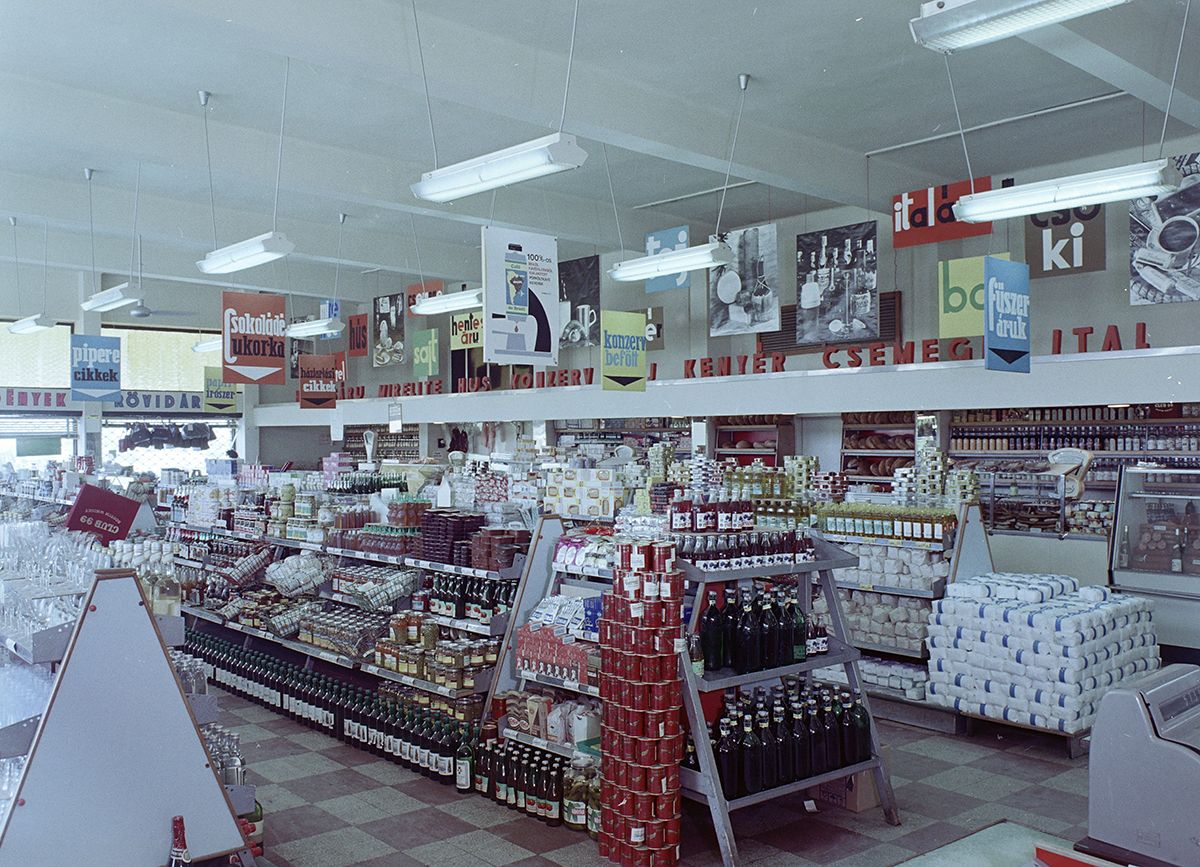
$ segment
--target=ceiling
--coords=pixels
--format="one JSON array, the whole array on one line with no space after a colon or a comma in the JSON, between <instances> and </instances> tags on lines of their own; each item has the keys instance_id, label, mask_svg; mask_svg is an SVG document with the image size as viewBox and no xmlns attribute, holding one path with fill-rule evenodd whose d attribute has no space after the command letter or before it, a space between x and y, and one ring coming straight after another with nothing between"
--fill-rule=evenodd
<instances>
[{"instance_id":1,"label":"ceiling","mask_svg":"<svg viewBox=\"0 0 1200 867\"><path fill-rule=\"evenodd\" d=\"M298 244L286 271L264 267L233 275L236 285L328 295L336 260L338 212L348 212L342 248L346 292L368 297L372 288L356 272L374 266L399 277L421 271L450 280L478 280L479 226L491 222L558 235L564 257L640 247L644 232L686 222L698 237L713 231L738 105L737 73L752 73L730 183L721 223L736 226L867 201L869 152L957 131L943 57L913 45L907 26L918 0L769 0L740 4L702 0L582 2L564 125L590 154L583 168L446 205L417 201L407 187L435 164L410 1L369 0L332 7L321 0L64 0L46 4L9 4L0 24L0 213L18 215L23 267L40 269L43 220L50 226L48 261L57 269L90 269L85 165L94 167L96 258L100 270L128 269L134 178L141 163L139 215L147 275L217 287L192 264L214 245L199 89L213 92L208 112L218 243L225 244L270 229L285 61L291 59L277 224ZM1038 168L1147 144L1155 152L1182 18L1183 0L1135 0L1125 6L950 57L964 125L972 126L1118 92L1127 95L968 134L975 173L1037 175ZM572 8L566 0L416 0L439 163L445 164L544 134L560 125ZM869 207L885 211L890 193L966 176L960 141L950 136L871 157ZM1190 133L1200 121L1200 65L1183 63L1172 108L1171 137ZM1187 36L1185 59L1200 49L1200 25Z\"/></svg>"}]
</instances>

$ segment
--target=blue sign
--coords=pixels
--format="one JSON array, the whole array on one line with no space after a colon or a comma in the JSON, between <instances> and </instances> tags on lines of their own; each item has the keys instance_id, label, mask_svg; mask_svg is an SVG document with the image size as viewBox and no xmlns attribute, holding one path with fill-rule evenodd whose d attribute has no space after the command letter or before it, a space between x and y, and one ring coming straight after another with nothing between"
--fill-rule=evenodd
<instances>
[{"instance_id":1,"label":"blue sign","mask_svg":"<svg viewBox=\"0 0 1200 867\"><path fill-rule=\"evenodd\" d=\"M689 247L689 230L686 225L648 233L645 240L647 257ZM645 292L654 293L677 289L690 289L690 271L682 273L663 275L647 279L644 284Z\"/></svg>"},{"instance_id":2,"label":"blue sign","mask_svg":"<svg viewBox=\"0 0 1200 867\"><path fill-rule=\"evenodd\" d=\"M336 318L340 316L340 301L333 299L322 300L320 307L320 318ZM331 340L341 338L341 333L321 335L318 339L325 340Z\"/></svg>"},{"instance_id":3,"label":"blue sign","mask_svg":"<svg viewBox=\"0 0 1200 867\"><path fill-rule=\"evenodd\" d=\"M985 368L996 371L1030 373L1030 327L1029 266L989 256L984 259L985 306L984 313L984 344Z\"/></svg>"},{"instance_id":4,"label":"blue sign","mask_svg":"<svg viewBox=\"0 0 1200 867\"><path fill-rule=\"evenodd\" d=\"M120 338L73 334L71 338L71 395L73 400L116 402L121 392L120 378L121 358Z\"/></svg>"}]
</instances>

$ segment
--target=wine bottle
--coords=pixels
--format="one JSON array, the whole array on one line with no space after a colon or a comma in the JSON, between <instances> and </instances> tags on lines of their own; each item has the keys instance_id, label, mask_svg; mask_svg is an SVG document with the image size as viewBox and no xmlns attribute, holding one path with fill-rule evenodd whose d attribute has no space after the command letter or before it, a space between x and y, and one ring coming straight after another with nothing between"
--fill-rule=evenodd
<instances>
[{"instance_id":1,"label":"wine bottle","mask_svg":"<svg viewBox=\"0 0 1200 867\"><path fill-rule=\"evenodd\" d=\"M723 623L721 610L717 605L717 595L715 589L707 592L707 606L700 622L700 631L704 660L704 669L713 673L724 666L723 636Z\"/></svg>"},{"instance_id":2,"label":"wine bottle","mask_svg":"<svg viewBox=\"0 0 1200 867\"><path fill-rule=\"evenodd\" d=\"M764 789L776 788L779 784L779 768L780 752L778 748L778 743L771 728L770 714L765 710L759 710L756 715L757 733L760 743L760 749L762 756L762 784Z\"/></svg>"},{"instance_id":3,"label":"wine bottle","mask_svg":"<svg viewBox=\"0 0 1200 867\"><path fill-rule=\"evenodd\" d=\"M778 654L779 624L768 596L764 593L759 599L758 625L759 639L759 667L763 669L773 669L779 666Z\"/></svg>"},{"instance_id":4,"label":"wine bottle","mask_svg":"<svg viewBox=\"0 0 1200 867\"><path fill-rule=\"evenodd\" d=\"M791 729L787 721L785 708L782 703L775 703L773 707L773 732L777 746L778 754L778 774L777 785L784 785L795 780L795 768L794 745Z\"/></svg>"},{"instance_id":5,"label":"wine bottle","mask_svg":"<svg viewBox=\"0 0 1200 867\"><path fill-rule=\"evenodd\" d=\"M823 737L826 754L826 770L833 770L842 767L845 763L842 756L840 730L833 707L832 699L826 694L822 711L821 722L823 729Z\"/></svg>"},{"instance_id":6,"label":"wine bottle","mask_svg":"<svg viewBox=\"0 0 1200 867\"><path fill-rule=\"evenodd\" d=\"M737 628L739 617L739 612L737 602L737 590L732 586L726 588L724 605L722 609L722 663L721 668L734 668L734 650L737 639Z\"/></svg>"},{"instance_id":7,"label":"wine bottle","mask_svg":"<svg viewBox=\"0 0 1200 867\"><path fill-rule=\"evenodd\" d=\"M739 746L735 739L729 719L721 718L719 722L720 737L718 743L716 754L718 772L725 800L732 800L738 796L740 780L739 753Z\"/></svg>"},{"instance_id":8,"label":"wine bottle","mask_svg":"<svg viewBox=\"0 0 1200 867\"><path fill-rule=\"evenodd\" d=\"M742 611L739 618L734 650L734 669L739 675L759 670L761 666L759 626L751 595L747 590L742 593Z\"/></svg>"},{"instance_id":9,"label":"wine bottle","mask_svg":"<svg viewBox=\"0 0 1200 867\"><path fill-rule=\"evenodd\" d=\"M761 743L754 732L754 719L748 715L743 720L743 733L739 743L741 774L741 785L739 789L739 795L755 794L763 789L763 756L761 748Z\"/></svg>"},{"instance_id":10,"label":"wine bottle","mask_svg":"<svg viewBox=\"0 0 1200 867\"><path fill-rule=\"evenodd\" d=\"M790 706L791 718L791 739L793 746L793 775L795 780L803 780L812 775L810 759L809 731L803 705L798 702L792 702Z\"/></svg>"},{"instance_id":11,"label":"wine bottle","mask_svg":"<svg viewBox=\"0 0 1200 867\"><path fill-rule=\"evenodd\" d=\"M808 731L809 751L809 765L810 775L815 776L822 774L832 769L828 766L827 753L824 738L824 729L815 699L809 699L806 708L806 718Z\"/></svg>"},{"instance_id":12,"label":"wine bottle","mask_svg":"<svg viewBox=\"0 0 1200 867\"><path fill-rule=\"evenodd\" d=\"M455 754L455 784L457 792L464 794L470 792L474 787L476 771L473 744L478 735L478 730L465 729L462 734L461 739Z\"/></svg>"}]
</instances>

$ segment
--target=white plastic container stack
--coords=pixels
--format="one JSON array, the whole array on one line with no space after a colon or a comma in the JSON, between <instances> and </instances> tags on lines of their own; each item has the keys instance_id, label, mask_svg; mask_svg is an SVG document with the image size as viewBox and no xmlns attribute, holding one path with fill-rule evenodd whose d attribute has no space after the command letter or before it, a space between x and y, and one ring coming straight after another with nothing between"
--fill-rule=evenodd
<instances>
[{"instance_id":1,"label":"white plastic container stack","mask_svg":"<svg viewBox=\"0 0 1200 867\"><path fill-rule=\"evenodd\" d=\"M926 639L930 650L928 696L932 702L977 715L1070 733L1089 728L1105 690L1123 680L1160 667L1159 651L1153 630L1150 602L1144 598L1112 594L1104 587L1079 588L1077 580L1061 575L993 573L949 584L945 598L934 602Z\"/></svg>"}]
</instances>

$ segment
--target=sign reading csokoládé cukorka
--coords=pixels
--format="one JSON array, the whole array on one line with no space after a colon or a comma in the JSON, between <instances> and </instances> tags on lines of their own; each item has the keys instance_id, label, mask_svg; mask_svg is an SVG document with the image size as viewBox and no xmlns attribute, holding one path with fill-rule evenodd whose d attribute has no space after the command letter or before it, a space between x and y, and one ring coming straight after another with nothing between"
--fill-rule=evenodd
<instances>
[{"instance_id":1,"label":"sign reading csokol\u00e1d\u00e9 cukorka","mask_svg":"<svg viewBox=\"0 0 1200 867\"><path fill-rule=\"evenodd\" d=\"M281 384L285 382L285 333L286 329L285 298L281 295L222 292L222 365L224 382L231 384Z\"/></svg>"}]
</instances>

